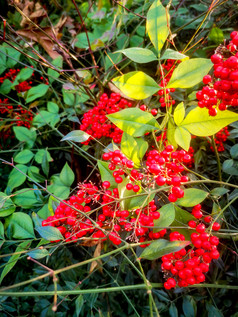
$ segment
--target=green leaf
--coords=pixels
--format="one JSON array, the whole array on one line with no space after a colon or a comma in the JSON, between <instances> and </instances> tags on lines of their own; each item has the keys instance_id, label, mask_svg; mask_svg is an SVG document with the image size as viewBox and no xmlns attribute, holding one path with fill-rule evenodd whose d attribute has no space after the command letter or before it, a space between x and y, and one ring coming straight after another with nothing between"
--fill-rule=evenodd
<instances>
[{"instance_id":1,"label":"green leaf","mask_svg":"<svg viewBox=\"0 0 238 317\"><path fill-rule=\"evenodd\" d=\"M4 240L4 227L2 222L0 220L0 239Z\"/></svg>"},{"instance_id":2,"label":"green leaf","mask_svg":"<svg viewBox=\"0 0 238 317\"><path fill-rule=\"evenodd\" d=\"M208 192L206 192L202 190L194 188L184 189L184 197L177 200L176 204L177 204L184 207L192 207L200 203L208 196Z\"/></svg>"},{"instance_id":3,"label":"green leaf","mask_svg":"<svg viewBox=\"0 0 238 317\"><path fill-rule=\"evenodd\" d=\"M56 78L57 79L60 75L60 72L58 71L56 71L50 68L48 68L47 73L49 75L48 78L50 83L54 82ZM56 68L62 68L63 60L62 56L58 56L57 58L52 61L52 65L56 66Z\"/></svg>"},{"instance_id":4,"label":"green leaf","mask_svg":"<svg viewBox=\"0 0 238 317\"><path fill-rule=\"evenodd\" d=\"M107 116L109 119L111 121L119 128L128 134L134 137L144 136L143 135L148 132L151 132L160 128L158 123L154 117L150 113L146 112L143 111L138 108L128 108L121 111L108 115Z\"/></svg>"},{"instance_id":5,"label":"green leaf","mask_svg":"<svg viewBox=\"0 0 238 317\"><path fill-rule=\"evenodd\" d=\"M48 149L41 149L37 151L35 155L35 159L34 157L35 161L39 164L42 164L44 155L45 155L46 152L47 154L47 159L50 163L51 161L52 163L53 159L50 154L47 150Z\"/></svg>"},{"instance_id":6,"label":"green leaf","mask_svg":"<svg viewBox=\"0 0 238 317\"><path fill-rule=\"evenodd\" d=\"M220 28L214 27L213 27L210 32L208 36L209 40L210 40L216 44L218 45L222 43L224 40L224 36L223 32Z\"/></svg>"},{"instance_id":7,"label":"green leaf","mask_svg":"<svg viewBox=\"0 0 238 317\"><path fill-rule=\"evenodd\" d=\"M224 316L223 313L211 304L207 302L206 303L206 309L208 313L208 317L222 317ZM235 316L234 314L233 316Z\"/></svg>"},{"instance_id":8,"label":"green leaf","mask_svg":"<svg viewBox=\"0 0 238 317\"><path fill-rule=\"evenodd\" d=\"M217 187L217 188L212 189L210 193L210 194L216 198L217 198L224 195L225 194L229 192L229 190L225 188L221 187Z\"/></svg>"},{"instance_id":9,"label":"green leaf","mask_svg":"<svg viewBox=\"0 0 238 317\"><path fill-rule=\"evenodd\" d=\"M2 74L6 69L7 68L6 63L7 58L5 54L6 54L6 49L5 47L1 47L0 54L1 52L0 57L0 74Z\"/></svg>"},{"instance_id":10,"label":"green leaf","mask_svg":"<svg viewBox=\"0 0 238 317\"><path fill-rule=\"evenodd\" d=\"M79 130L75 130L73 131L72 131L66 135L60 140L63 141L68 141L79 142L83 142L87 141L90 137L90 135L83 131Z\"/></svg>"},{"instance_id":11,"label":"green leaf","mask_svg":"<svg viewBox=\"0 0 238 317\"><path fill-rule=\"evenodd\" d=\"M172 118L171 117L168 121L168 126L166 135L168 143L168 144L173 145L175 149L178 147L178 146L175 140L175 131L176 127Z\"/></svg>"},{"instance_id":12,"label":"green leaf","mask_svg":"<svg viewBox=\"0 0 238 317\"><path fill-rule=\"evenodd\" d=\"M185 128L192 134L198 136L210 136L215 134L223 128L233 122L238 121L238 114L227 110L225 111L218 111L217 115L213 117L214 116L209 116L207 109L204 109L197 107L195 109L191 110L179 126Z\"/></svg>"},{"instance_id":13,"label":"green leaf","mask_svg":"<svg viewBox=\"0 0 238 317\"><path fill-rule=\"evenodd\" d=\"M18 206L23 207L21 208L27 209L32 207L36 205L38 202L34 193L34 190L32 190L28 188L25 188L13 193L16 195L12 197L13 202Z\"/></svg>"},{"instance_id":14,"label":"green leaf","mask_svg":"<svg viewBox=\"0 0 238 317\"><path fill-rule=\"evenodd\" d=\"M27 173L30 178L32 178L33 181L38 182L45 182L45 177L40 174L40 171L38 167L31 165L33 166L28 167L28 169ZM31 181L30 179L27 180Z\"/></svg>"},{"instance_id":15,"label":"green leaf","mask_svg":"<svg viewBox=\"0 0 238 317\"><path fill-rule=\"evenodd\" d=\"M183 298L183 304L182 304L184 315L187 317L192 317L197 316L197 312L196 303L192 297L193 296L185 295Z\"/></svg>"},{"instance_id":16,"label":"green leaf","mask_svg":"<svg viewBox=\"0 0 238 317\"><path fill-rule=\"evenodd\" d=\"M61 180L59 176L53 175L51 178L51 185L48 186L49 191L53 193L53 194L59 198L63 199L67 199L70 193L70 188L64 184Z\"/></svg>"},{"instance_id":17,"label":"green leaf","mask_svg":"<svg viewBox=\"0 0 238 317\"><path fill-rule=\"evenodd\" d=\"M122 53L126 56L133 61L137 63L149 63L149 62L157 60L157 58L154 53L150 50L145 48L133 47L131 48L129 48L121 50L113 53Z\"/></svg>"},{"instance_id":18,"label":"green leaf","mask_svg":"<svg viewBox=\"0 0 238 317\"><path fill-rule=\"evenodd\" d=\"M49 101L48 103L47 101L47 110L51 113L57 114L59 112L59 108L57 104L53 102Z\"/></svg>"},{"instance_id":19,"label":"green leaf","mask_svg":"<svg viewBox=\"0 0 238 317\"><path fill-rule=\"evenodd\" d=\"M161 239L154 241L147 247L144 250L140 256L142 258L149 259L147 260L152 260L157 259L167 254L174 252L176 252L184 248L191 243L189 242L191 241L174 241L172 242L164 239Z\"/></svg>"},{"instance_id":20,"label":"green leaf","mask_svg":"<svg viewBox=\"0 0 238 317\"><path fill-rule=\"evenodd\" d=\"M21 164L25 164L30 162L30 161L34 156L34 155L30 150L26 149L27 150L24 150L19 153L15 156L14 161Z\"/></svg>"},{"instance_id":21,"label":"green leaf","mask_svg":"<svg viewBox=\"0 0 238 317\"><path fill-rule=\"evenodd\" d=\"M100 173L102 182L107 181L109 181L111 185L111 188L115 188L117 187L117 183L116 183L111 170L109 170L108 165L110 165L106 162L99 160L98 161L98 166Z\"/></svg>"},{"instance_id":22,"label":"green leaf","mask_svg":"<svg viewBox=\"0 0 238 317\"><path fill-rule=\"evenodd\" d=\"M176 106L176 107L174 111L174 118L175 124L179 126L183 120L185 116L185 112L184 103L182 102L180 103Z\"/></svg>"},{"instance_id":23,"label":"green leaf","mask_svg":"<svg viewBox=\"0 0 238 317\"><path fill-rule=\"evenodd\" d=\"M181 60L189 57L187 57L187 56L177 51L175 51L171 49L166 49L164 53L160 59L163 60L169 59L176 60Z\"/></svg>"},{"instance_id":24,"label":"green leaf","mask_svg":"<svg viewBox=\"0 0 238 317\"><path fill-rule=\"evenodd\" d=\"M42 169L45 175L48 177L49 171L49 163L47 153L47 149L46 151L45 149L44 154L42 158Z\"/></svg>"},{"instance_id":25,"label":"green leaf","mask_svg":"<svg viewBox=\"0 0 238 317\"><path fill-rule=\"evenodd\" d=\"M40 218L45 219L49 217L50 216L54 215L54 212L50 212L49 207L48 209L48 204L45 204L37 213L37 214Z\"/></svg>"},{"instance_id":26,"label":"green leaf","mask_svg":"<svg viewBox=\"0 0 238 317\"><path fill-rule=\"evenodd\" d=\"M75 45L75 47L88 49L89 45L88 47L88 42L87 38L86 33L81 33L76 36L77 42L73 45ZM91 44L97 39L96 35L92 34L94 33L88 32L87 33L90 43Z\"/></svg>"},{"instance_id":27,"label":"green leaf","mask_svg":"<svg viewBox=\"0 0 238 317\"><path fill-rule=\"evenodd\" d=\"M33 87L29 90L28 90L26 99L26 103L28 103L34 101L34 100L39 98L45 95L47 92L49 88L49 86L44 84L40 84L38 85Z\"/></svg>"},{"instance_id":28,"label":"green leaf","mask_svg":"<svg viewBox=\"0 0 238 317\"><path fill-rule=\"evenodd\" d=\"M174 221L175 217L175 211L174 204L170 203L165 205L161 208L159 209L160 217L159 219L154 220L154 226L160 228L155 228L154 227L153 232L157 232L161 230L166 227L170 227L168 226Z\"/></svg>"},{"instance_id":29,"label":"green leaf","mask_svg":"<svg viewBox=\"0 0 238 317\"><path fill-rule=\"evenodd\" d=\"M36 137L36 133L35 129L27 129L26 127L20 126L14 126L13 129L14 132L16 137L19 141L24 142L26 143L27 147L31 148L33 146L37 136Z\"/></svg>"},{"instance_id":30,"label":"green leaf","mask_svg":"<svg viewBox=\"0 0 238 317\"><path fill-rule=\"evenodd\" d=\"M210 59L198 58L193 59L184 61L178 65L175 69L169 82L166 88L189 88L194 86L200 82L201 82L203 78L210 70L213 65Z\"/></svg>"},{"instance_id":31,"label":"green leaf","mask_svg":"<svg viewBox=\"0 0 238 317\"><path fill-rule=\"evenodd\" d=\"M29 241L25 241L21 243L20 243L16 249L15 253L11 256L9 260L5 266L1 274L0 279L0 283L2 283L2 281L4 278L10 271L15 265L17 262L19 258L19 257L23 254L19 253L25 250L30 246L30 242Z\"/></svg>"},{"instance_id":32,"label":"green leaf","mask_svg":"<svg viewBox=\"0 0 238 317\"><path fill-rule=\"evenodd\" d=\"M6 64L7 68L11 68L15 66L18 62L20 58L21 54L22 53L13 48L9 46L6 46L6 51L9 56L7 59L7 60Z\"/></svg>"},{"instance_id":33,"label":"green leaf","mask_svg":"<svg viewBox=\"0 0 238 317\"><path fill-rule=\"evenodd\" d=\"M58 113L54 113L43 110L42 110L34 117L33 121L34 125L36 125L38 128L48 124L53 127L58 123L60 119L60 115Z\"/></svg>"},{"instance_id":34,"label":"green leaf","mask_svg":"<svg viewBox=\"0 0 238 317\"><path fill-rule=\"evenodd\" d=\"M76 316L79 317L82 309L83 307L84 302L83 295L79 295L76 299L75 302Z\"/></svg>"},{"instance_id":35,"label":"green leaf","mask_svg":"<svg viewBox=\"0 0 238 317\"><path fill-rule=\"evenodd\" d=\"M22 69L21 69L19 73L17 75L15 79L13 85L14 83L14 86L21 82L22 82L28 79L32 76L33 72L33 69L31 68L24 68Z\"/></svg>"},{"instance_id":36,"label":"green leaf","mask_svg":"<svg viewBox=\"0 0 238 317\"><path fill-rule=\"evenodd\" d=\"M25 182L26 178L26 175L25 175L27 172L28 167L24 165L20 164L17 164L14 169L10 172L8 180L8 185L10 188L12 190L17 187L21 185ZM23 175L20 171L21 171L24 173ZM17 169L21 170L19 171Z\"/></svg>"},{"instance_id":37,"label":"green leaf","mask_svg":"<svg viewBox=\"0 0 238 317\"><path fill-rule=\"evenodd\" d=\"M153 192L153 194L148 191L146 192L142 190L139 192L135 194L132 190L127 190L126 187L127 184L130 183L129 178L125 178L122 183L118 184L119 198L121 199L120 204L122 210L132 210L140 207L140 208L144 207L151 201L152 201L155 195ZM130 198L127 198L131 196L135 196ZM141 194L145 194L146 195L141 195Z\"/></svg>"},{"instance_id":38,"label":"green leaf","mask_svg":"<svg viewBox=\"0 0 238 317\"><path fill-rule=\"evenodd\" d=\"M21 212L16 212L10 216L6 219L5 226L5 228L11 227L10 231L11 233L9 238L20 239L24 239L35 238L33 227L33 223L31 218L28 214Z\"/></svg>"},{"instance_id":39,"label":"green leaf","mask_svg":"<svg viewBox=\"0 0 238 317\"><path fill-rule=\"evenodd\" d=\"M51 254L45 249L35 249L37 250L33 250L27 253L28 255L29 256L34 259L41 259Z\"/></svg>"},{"instance_id":40,"label":"green leaf","mask_svg":"<svg viewBox=\"0 0 238 317\"><path fill-rule=\"evenodd\" d=\"M233 145L230 149L230 153L232 158L234 159L238 159L238 144Z\"/></svg>"},{"instance_id":41,"label":"green leaf","mask_svg":"<svg viewBox=\"0 0 238 317\"><path fill-rule=\"evenodd\" d=\"M236 175L237 177L238 173L238 166L237 161L230 159L223 161L223 163L222 168L224 172L231 175Z\"/></svg>"},{"instance_id":42,"label":"green leaf","mask_svg":"<svg viewBox=\"0 0 238 317\"><path fill-rule=\"evenodd\" d=\"M179 207L175 205L175 219L172 224L171 227L176 227L171 230L173 231L177 231L182 234L184 235L186 240L190 240L191 230L188 230L187 227L188 222L191 220L196 220L194 216L189 212L180 208ZM181 228L181 227L185 226L187 228ZM180 228L176 228L177 227L178 227Z\"/></svg>"},{"instance_id":43,"label":"green leaf","mask_svg":"<svg viewBox=\"0 0 238 317\"><path fill-rule=\"evenodd\" d=\"M0 89L0 93L3 94L7 94L11 91L12 85L11 81L9 79L5 79L3 83L1 84Z\"/></svg>"},{"instance_id":44,"label":"green leaf","mask_svg":"<svg viewBox=\"0 0 238 317\"><path fill-rule=\"evenodd\" d=\"M67 162L66 162L60 174L60 179L63 184L69 187L71 186L74 181L75 177L73 172L69 166Z\"/></svg>"},{"instance_id":45,"label":"green leaf","mask_svg":"<svg viewBox=\"0 0 238 317\"><path fill-rule=\"evenodd\" d=\"M62 235L58 229L54 227L50 226L47 226L41 227L40 226L35 228L38 233L39 233L41 237L49 241L53 241L62 240L64 239Z\"/></svg>"},{"instance_id":46,"label":"green leaf","mask_svg":"<svg viewBox=\"0 0 238 317\"><path fill-rule=\"evenodd\" d=\"M135 72L130 72L124 75L120 76L117 77L112 80L116 87L120 89L125 95L129 97L137 100L141 100L149 97L156 93L160 88L153 78L152 78L143 72L141 71L133 71Z\"/></svg>"},{"instance_id":47,"label":"green leaf","mask_svg":"<svg viewBox=\"0 0 238 317\"><path fill-rule=\"evenodd\" d=\"M126 157L134 162L135 166L136 167L140 167L142 158L143 158L148 148L148 143L141 138L137 139L136 139L124 132L122 137L121 144L121 150L124 155L126 155Z\"/></svg>"},{"instance_id":48,"label":"green leaf","mask_svg":"<svg viewBox=\"0 0 238 317\"><path fill-rule=\"evenodd\" d=\"M2 192L0 192L0 217L5 217L10 215L14 212L16 208L11 199L11 198L4 193Z\"/></svg>"},{"instance_id":49,"label":"green leaf","mask_svg":"<svg viewBox=\"0 0 238 317\"><path fill-rule=\"evenodd\" d=\"M171 302L169 309L169 313L170 317L178 317L178 311L176 306L174 302Z\"/></svg>"},{"instance_id":50,"label":"green leaf","mask_svg":"<svg viewBox=\"0 0 238 317\"><path fill-rule=\"evenodd\" d=\"M147 32L150 38L150 39L158 53L159 54L168 36L169 32L169 14L166 14L166 11L159 0L156 0L152 5L149 10L147 14L146 27Z\"/></svg>"},{"instance_id":51,"label":"green leaf","mask_svg":"<svg viewBox=\"0 0 238 317\"><path fill-rule=\"evenodd\" d=\"M174 135L176 143L185 150L188 151L190 146L191 138L191 134L185 128L181 127L177 127L175 130L175 134Z\"/></svg>"}]
</instances>

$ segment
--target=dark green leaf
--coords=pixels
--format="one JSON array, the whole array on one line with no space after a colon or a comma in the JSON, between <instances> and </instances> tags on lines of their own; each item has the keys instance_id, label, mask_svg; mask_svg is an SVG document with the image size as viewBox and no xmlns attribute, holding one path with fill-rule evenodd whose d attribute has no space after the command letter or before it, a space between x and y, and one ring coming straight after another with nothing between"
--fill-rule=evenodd
<instances>
[{"instance_id":1,"label":"dark green leaf","mask_svg":"<svg viewBox=\"0 0 238 317\"><path fill-rule=\"evenodd\" d=\"M140 257L145 259L152 260L162 257L164 255L174 252L176 252L184 248L191 243L189 242L191 241L170 241L162 239L158 239L160 240L153 241L149 246L145 248Z\"/></svg>"},{"instance_id":2,"label":"dark green leaf","mask_svg":"<svg viewBox=\"0 0 238 317\"><path fill-rule=\"evenodd\" d=\"M10 215L14 212L16 208L11 199L11 198L4 193L2 192L0 192L0 217L5 217Z\"/></svg>"},{"instance_id":3,"label":"dark green leaf","mask_svg":"<svg viewBox=\"0 0 238 317\"><path fill-rule=\"evenodd\" d=\"M45 249L36 249L38 250L33 250L27 253L28 255L29 256L34 259L41 259L49 255L50 255L48 251Z\"/></svg>"},{"instance_id":4,"label":"dark green leaf","mask_svg":"<svg viewBox=\"0 0 238 317\"><path fill-rule=\"evenodd\" d=\"M187 317L192 317L196 316L196 304L194 300L191 296L187 295L186 294L183 298L183 304L182 304L184 315Z\"/></svg>"},{"instance_id":5,"label":"dark green leaf","mask_svg":"<svg viewBox=\"0 0 238 317\"><path fill-rule=\"evenodd\" d=\"M5 224L5 228L7 228L11 225L11 237L8 238L20 239L24 239L35 238L32 220L30 216L22 212L16 212L7 218Z\"/></svg>"},{"instance_id":6,"label":"dark green leaf","mask_svg":"<svg viewBox=\"0 0 238 317\"><path fill-rule=\"evenodd\" d=\"M53 241L62 240L64 239L60 232L57 228L50 226L45 226L43 227L37 227L35 228L38 233L39 233L41 237L49 241Z\"/></svg>"},{"instance_id":7,"label":"dark green leaf","mask_svg":"<svg viewBox=\"0 0 238 317\"><path fill-rule=\"evenodd\" d=\"M28 188L25 188L13 193L16 195L12 197L13 202L18 206L28 209L29 208L36 205L38 202L34 193L34 190L32 190Z\"/></svg>"},{"instance_id":8,"label":"dark green leaf","mask_svg":"<svg viewBox=\"0 0 238 317\"><path fill-rule=\"evenodd\" d=\"M8 184L8 185L11 189L12 190L17 187L21 185L25 182L26 178L26 175L28 168L27 166L21 164L17 164L14 169L13 169L9 175ZM20 171L16 170L19 169ZM19 172L22 171L23 173Z\"/></svg>"},{"instance_id":9,"label":"dark green leaf","mask_svg":"<svg viewBox=\"0 0 238 317\"><path fill-rule=\"evenodd\" d=\"M75 177L73 172L69 166L67 162L66 162L60 174L60 179L62 183L66 186L70 187L74 181Z\"/></svg>"},{"instance_id":10,"label":"dark green leaf","mask_svg":"<svg viewBox=\"0 0 238 317\"><path fill-rule=\"evenodd\" d=\"M202 190L194 188L184 189L184 197L177 200L176 204L185 207L192 207L200 203L207 197L208 194L209 193Z\"/></svg>"}]
</instances>

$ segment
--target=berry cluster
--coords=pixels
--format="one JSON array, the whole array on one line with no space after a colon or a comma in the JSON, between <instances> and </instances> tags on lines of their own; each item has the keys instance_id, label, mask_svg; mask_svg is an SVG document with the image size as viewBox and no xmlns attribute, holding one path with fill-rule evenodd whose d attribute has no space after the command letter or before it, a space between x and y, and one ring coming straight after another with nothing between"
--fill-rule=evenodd
<instances>
[{"instance_id":1,"label":"berry cluster","mask_svg":"<svg viewBox=\"0 0 238 317\"><path fill-rule=\"evenodd\" d=\"M117 112L128 107L132 107L132 103L122 98L119 94L113 93L109 96L105 93L99 99L97 106L87 112L83 116L82 123L80 129L85 132L92 136L92 138L90 138L83 144L88 144L93 138L100 139L103 137L107 137L112 139L116 143L120 143L121 141L123 131L118 128L112 123L107 119L106 115Z\"/></svg>"},{"instance_id":2,"label":"berry cluster","mask_svg":"<svg viewBox=\"0 0 238 317\"><path fill-rule=\"evenodd\" d=\"M190 285L198 284L205 281L205 273L207 273L209 269L209 265L213 259L218 259L220 255L217 249L219 242L219 238L210 234L210 225L212 230L217 231L220 229L220 224L215 221L211 227L212 218L209 216L204 216L200 204L193 207L192 213L196 220L190 220L188 223L189 227L197 231L191 234L191 246L184 248L179 251L166 255L162 257L162 269L166 276L170 276L164 284L165 289L170 289L176 286L183 287ZM185 241L185 236L176 231L175 231L170 234L170 241L178 241L176 240Z\"/></svg>"},{"instance_id":3,"label":"berry cluster","mask_svg":"<svg viewBox=\"0 0 238 317\"><path fill-rule=\"evenodd\" d=\"M228 127L226 127L222 129L215 135L215 142L217 147L217 151L219 152L223 152L225 150L224 145L224 141L225 143L227 139L230 134L228 130ZM212 151L214 151L214 148L211 146Z\"/></svg>"},{"instance_id":4,"label":"berry cluster","mask_svg":"<svg viewBox=\"0 0 238 317\"><path fill-rule=\"evenodd\" d=\"M170 186L168 198L170 202L175 202L178 198L182 198L184 194L181 184L188 181L188 177L181 174L184 170L183 164L187 164L191 162L191 156L183 150L175 151L174 150L172 145L168 145L163 151L159 152L156 150L148 151L145 164L145 166L139 170L133 169L134 165L132 161L127 159L119 150L113 152L103 153L103 159L110 162L108 168L113 171L113 176L117 184L122 183L124 178L128 176L130 180L126 186L126 190L131 190L136 193L140 191L142 186L149 187L154 187L156 183L159 187L165 185Z\"/></svg>"},{"instance_id":5,"label":"berry cluster","mask_svg":"<svg viewBox=\"0 0 238 317\"><path fill-rule=\"evenodd\" d=\"M166 228L157 233L153 233L154 220L159 219L160 215L153 200L146 206L129 211L127 210L122 210L118 201L118 189L109 190L110 184L108 181L104 181L101 188L89 183L79 185L79 190L76 195L71 196L68 200L61 204L56 208L54 216L51 216L42 222L42 226L50 226L57 227L67 242L76 242L80 240L85 240L82 244L90 246L108 238L113 244L118 245L122 242L121 234L127 233L126 239L133 241L140 242L157 239L166 235ZM92 218L85 217L85 214L90 215L93 213ZM142 244L141 247L146 247L148 244Z\"/></svg>"},{"instance_id":6,"label":"berry cluster","mask_svg":"<svg viewBox=\"0 0 238 317\"><path fill-rule=\"evenodd\" d=\"M175 100L173 100L171 94L170 96L170 92L174 92L176 90L173 88L169 88L171 89L166 88L168 89L161 89L158 91L158 95L161 97L159 99L160 105L162 108L169 107L175 104Z\"/></svg>"},{"instance_id":7,"label":"berry cluster","mask_svg":"<svg viewBox=\"0 0 238 317\"><path fill-rule=\"evenodd\" d=\"M216 116L217 112L217 108L222 111L226 110L228 106L237 107L238 105L238 53L236 45L238 36L238 32L235 31L230 34L232 41L231 41L233 49L231 54L226 48L220 53L216 53L211 56L211 60L214 65L213 77L209 75L204 76L203 81L205 85L201 90L197 92L196 96L198 100L198 106L201 108L207 107L210 116ZM231 47L229 43L228 47ZM228 53L228 57L226 56Z\"/></svg>"}]
</instances>

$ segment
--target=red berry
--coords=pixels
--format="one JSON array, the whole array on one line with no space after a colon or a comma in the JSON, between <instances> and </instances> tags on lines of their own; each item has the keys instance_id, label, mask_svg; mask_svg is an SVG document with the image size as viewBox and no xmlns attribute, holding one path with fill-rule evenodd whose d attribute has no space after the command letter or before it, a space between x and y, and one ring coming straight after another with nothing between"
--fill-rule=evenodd
<instances>
[{"instance_id":1,"label":"red berry","mask_svg":"<svg viewBox=\"0 0 238 317\"><path fill-rule=\"evenodd\" d=\"M214 231L218 231L220 228L220 224L216 222L214 222L212 226L212 228Z\"/></svg>"}]
</instances>

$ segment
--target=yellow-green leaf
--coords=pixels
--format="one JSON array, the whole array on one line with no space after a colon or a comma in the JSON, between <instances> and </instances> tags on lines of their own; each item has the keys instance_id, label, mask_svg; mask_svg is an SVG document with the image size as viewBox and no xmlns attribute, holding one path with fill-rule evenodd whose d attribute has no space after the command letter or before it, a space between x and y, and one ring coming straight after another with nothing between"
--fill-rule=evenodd
<instances>
[{"instance_id":1,"label":"yellow-green leaf","mask_svg":"<svg viewBox=\"0 0 238 317\"><path fill-rule=\"evenodd\" d=\"M184 150L188 151L190 146L191 138L191 134L185 128L181 127L177 127L175 131L175 140L179 146L181 146Z\"/></svg>"},{"instance_id":2,"label":"yellow-green leaf","mask_svg":"<svg viewBox=\"0 0 238 317\"><path fill-rule=\"evenodd\" d=\"M210 59L200 58L194 58L196 59L191 59L183 61L182 63L178 65L174 71L170 80L167 86L167 88L187 88L195 86L197 84L202 81L203 77L208 73L213 65Z\"/></svg>"},{"instance_id":3,"label":"yellow-green leaf","mask_svg":"<svg viewBox=\"0 0 238 317\"><path fill-rule=\"evenodd\" d=\"M164 8L159 0L156 0L152 5L149 10L147 14L146 27L148 35L149 35L150 39L158 53L159 54L168 36L169 32L169 14L166 14L166 9Z\"/></svg>"},{"instance_id":4,"label":"yellow-green leaf","mask_svg":"<svg viewBox=\"0 0 238 317\"><path fill-rule=\"evenodd\" d=\"M238 120L238 114L227 110L223 111L218 110L217 115L215 116L209 116L208 109L202 108L197 107L190 111L186 117L179 126L185 128L192 134L198 136L210 136L215 134L223 128L229 124Z\"/></svg>"},{"instance_id":5,"label":"yellow-green leaf","mask_svg":"<svg viewBox=\"0 0 238 317\"><path fill-rule=\"evenodd\" d=\"M183 120L185 115L185 111L184 104L182 101L181 103L179 103L176 107L174 111L174 120L176 124L176 125L180 125L180 124Z\"/></svg>"},{"instance_id":6,"label":"yellow-green leaf","mask_svg":"<svg viewBox=\"0 0 238 317\"><path fill-rule=\"evenodd\" d=\"M113 79L113 83L127 96L134 99L139 100L141 100L149 97L156 93L159 89L159 88L158 84L154 81L155 80L143 72L141 71L134 71L121 76L119 76Z\"/></svg>"}]
</instances>

